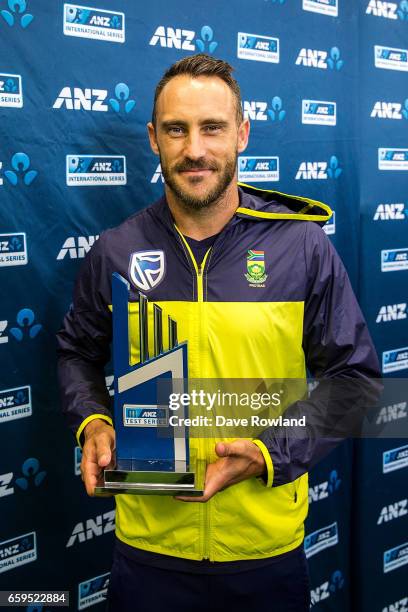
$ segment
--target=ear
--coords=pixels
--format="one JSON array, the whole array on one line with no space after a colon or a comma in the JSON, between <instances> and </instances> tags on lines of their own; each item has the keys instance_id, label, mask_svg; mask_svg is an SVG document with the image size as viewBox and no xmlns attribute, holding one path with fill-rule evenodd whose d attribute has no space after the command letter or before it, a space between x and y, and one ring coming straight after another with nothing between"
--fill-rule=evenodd
<instances>
[{"instance_id":1,"label":"ear","mask_svg":"<svg viewBox=\"0 0 408 612\"><path fill-rule=\"evenodd\" d=\"M247 147L249 137L250 129L250 124L248 119L244 119L240 125L238 129L238 138L237 149L238 153L243 152Z\"/></svg>"},{"instance_id":2,"label":"ear","mask_svg":"<svg viewBox=\"0 0 408 612\"><path fill-rule=\"evenodd\" d=\"M156 133L154 125L150 121L147 125L149 139L151 148L153 152L157 155L159 155L159 150L156 137Z\"/></svg>"}]
</instances>

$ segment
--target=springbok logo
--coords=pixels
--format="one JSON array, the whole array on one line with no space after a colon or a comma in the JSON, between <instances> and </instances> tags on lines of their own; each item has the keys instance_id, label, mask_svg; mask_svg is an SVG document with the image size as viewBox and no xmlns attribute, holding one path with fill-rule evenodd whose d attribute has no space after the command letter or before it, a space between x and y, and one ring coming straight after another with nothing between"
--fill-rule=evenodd
<instances>
[{"instance_id":1,"label":"springbok logo","mask_svg":"<svg viewBox=\"0 0 408 612\"><path fill-rule=\"evenodd\" d=\"M157 251L147 251L132 253L129 266L129 276L134 285L139 289L143 291L149 291L158 285L163 280L165 272L165 259L163 251L155 250Z\"/></svg>"}]
</instances>

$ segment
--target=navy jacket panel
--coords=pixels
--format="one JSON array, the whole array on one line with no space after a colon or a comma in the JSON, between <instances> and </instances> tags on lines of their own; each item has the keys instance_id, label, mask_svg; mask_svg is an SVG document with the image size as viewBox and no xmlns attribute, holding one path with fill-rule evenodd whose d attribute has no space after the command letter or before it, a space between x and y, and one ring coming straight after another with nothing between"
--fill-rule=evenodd
<instances>
[{"instance_id":1,"label":"navy jacket panel","mask_svg":"<svg viewBox=\"0 0 408 612\"><path fill-rule=\"evenodd\" d=\"M367 327L353 291L346 271L335 249L323 231L316 225L311 223L306 226L305 257L307 264L307 290L305 304L303 344L307 368L312 376L321 380L317 389L312 393L309 401L299 401L285 412L285 417L298 417L305 414L307 425L305 431L295 427L268 428L259 437L270 453L274 467L273 486L279 486L295 480L310 469L346 437L357 433L366 409L374 405L382 389L379 361Z\"/></svg>"}]
</instances>

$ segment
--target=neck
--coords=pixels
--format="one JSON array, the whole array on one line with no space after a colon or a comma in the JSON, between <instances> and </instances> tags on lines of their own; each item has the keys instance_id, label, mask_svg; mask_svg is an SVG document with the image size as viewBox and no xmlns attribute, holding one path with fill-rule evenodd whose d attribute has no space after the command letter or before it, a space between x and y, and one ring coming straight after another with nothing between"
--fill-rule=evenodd
<instances>
[{"instance_id":1,"label":"neck","mask_svg":"<svg viewBox=\"0 0 408 612\"><path fill-rule=\"evenodd\" d=\"M236 182L236 176L220 198L209 206L197 210L186 206L166 185L165 191L167 202L176 224L181 233L196 240L201 240L219 233L233 216L235 211L239 205L239 199L238 188Z\"/></svg>"}]
</instances>

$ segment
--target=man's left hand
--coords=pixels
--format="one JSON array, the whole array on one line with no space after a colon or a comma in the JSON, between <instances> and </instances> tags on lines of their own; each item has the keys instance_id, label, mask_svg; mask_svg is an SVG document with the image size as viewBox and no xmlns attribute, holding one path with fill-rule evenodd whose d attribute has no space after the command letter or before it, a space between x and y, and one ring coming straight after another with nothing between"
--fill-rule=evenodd
<instances>
[{"instance_id":1,"label":"man's left hand","mask_svg":"<svg viewBox=\"0 0 408 612\"><path fill-rule=\"evenodd\" d=\"M198 497L178 496L174 498L182 501L195 502L206 502L218 492L232 485L252 477L256 477L262 475L266 470L266 465L262 453L257 445L248 440L243 439L239 439L230 443L222 442L218 442L215 447L216 454L220 457L215 463L211 463L207 467L205 481L205 487L203 496Z\"/></svg>"}]
</instances>

